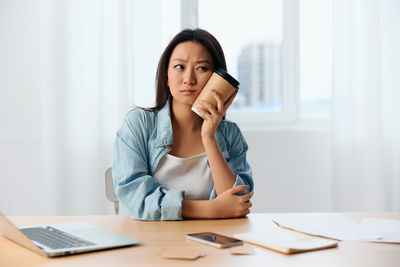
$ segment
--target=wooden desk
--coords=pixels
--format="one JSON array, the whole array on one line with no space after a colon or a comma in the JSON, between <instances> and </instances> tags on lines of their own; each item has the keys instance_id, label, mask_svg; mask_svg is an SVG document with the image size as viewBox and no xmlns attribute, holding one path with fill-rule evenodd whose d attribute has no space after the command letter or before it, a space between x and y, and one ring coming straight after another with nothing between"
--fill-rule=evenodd
<instances>
[{"instance_id":1,"label":"wooden desk","mask_svg":"<svg viewBox=\"0 0 400 267\"><path fill-rule=\"evenodd\" d=\"M337 248L316 251L298 254L286 255L255 246L255 255L231 256L227 249L219 249L203 245L186 239L185 234L193 232L211 231L228 235L248 231L261 229L266 226L272 224L271 219L300 217L317 218L325 217L344 216L358 222L365 218L373 217L389 219L400 219L400 212L393 212L389 213L308 213L286 214L251 214L247 218L224 220L194 220L171 222L144 222L121 216L68 216L34 217L22 216L8 217L18 226L75 221L84 221L133 238L141 240L142 244L138 246L56 258L47 258L26 249L0 236L0 266L138 266L257 266L386 266L400 266L400 244L384 244L357 242L340 242ZM164 248L192 248L207 255L195 261L176 260L162 259L158 253Z\"/></svg>"}]
</instances>

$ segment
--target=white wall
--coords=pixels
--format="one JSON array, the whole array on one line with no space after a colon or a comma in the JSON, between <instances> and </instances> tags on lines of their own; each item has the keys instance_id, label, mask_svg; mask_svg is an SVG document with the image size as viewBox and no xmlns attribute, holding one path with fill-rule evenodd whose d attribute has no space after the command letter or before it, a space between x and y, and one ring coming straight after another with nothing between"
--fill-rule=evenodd
<instances>
[{"instance_id":1,"label":"white wall","mask_svg":"<svg viewBox=\"0 0 400 267\"><path fill-rule=\"evenodd\" d=\"M330 132L327 130L277 130L273 131L243 131L249 146L248 160L252 167L255 185L255 193L253 199L253 212L282 212L331 211L331 141Z\"/></svg>"}]
</instances>

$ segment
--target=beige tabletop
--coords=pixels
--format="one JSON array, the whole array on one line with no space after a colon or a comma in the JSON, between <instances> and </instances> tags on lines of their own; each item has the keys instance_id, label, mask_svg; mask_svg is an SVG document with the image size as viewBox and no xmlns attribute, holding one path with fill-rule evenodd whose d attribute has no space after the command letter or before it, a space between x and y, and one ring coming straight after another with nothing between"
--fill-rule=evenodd
<instances>
[{"instance_id":1,"label":"beige tabletop","mask_svg":"<svg viewBox=\"0 0 400 267\"><path fill-rule=\"evenodd\" d=\"M128 217L120 216L13 216L8 218L18 226L76 221L82 221L140 240L142 245L130 247L76 255L56 258L47 258L20 246L0 236L0 266L140 266L386 266L400 266L400 244L390 244L359 242L340 242L338 247L334 248L290 255L286 255L253 245L255 255L231 255L228 249L220 249L211 247L186 239L185 235L189 233L209 231L227 235L261 229L272 224L272 219L287 218L325 218L343 216L351 219L358 223L365 218L400 219L400 212L384 212L382 213L280 213L250 214L247 218L222 220L195 220L160 222L147 222L134 220ZM193 261L185 260L175 260L160 258L160 252L164 249L193 250L205 254L205 256Z\"/></svg>"}]
</instances>

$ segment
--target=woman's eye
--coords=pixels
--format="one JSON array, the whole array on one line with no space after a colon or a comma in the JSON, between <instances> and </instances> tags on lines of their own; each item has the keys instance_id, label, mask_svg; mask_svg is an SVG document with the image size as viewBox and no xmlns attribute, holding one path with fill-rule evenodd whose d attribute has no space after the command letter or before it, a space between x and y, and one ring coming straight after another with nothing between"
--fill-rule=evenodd
<instances>
[{"instance_id":1,"label":"woman's eye","mask_svg":"<svg viewBox=\"0 0 400 267\"><path fill-rule=\"evenodd\" d=\"M203 71L207 71L208 69L208 68L204 66L200 66L196 69Z\"/></svg>"},{"instance_id":2,"label":"woman's eye","mask_svg":"<svg viewBox=\"0 0 400 267\"><path fill-rule=\"evenodd\" d=\"M184 68L184 66L180 64L176 65L175 64L174 68L183 70Z\"/></svg>"}]
</instances>

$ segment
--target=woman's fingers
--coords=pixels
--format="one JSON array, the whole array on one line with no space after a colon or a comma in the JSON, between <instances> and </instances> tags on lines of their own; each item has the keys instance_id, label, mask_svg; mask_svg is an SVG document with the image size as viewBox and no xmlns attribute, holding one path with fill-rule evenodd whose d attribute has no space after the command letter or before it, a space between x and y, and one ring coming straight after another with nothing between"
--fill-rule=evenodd
<instances>
[{"instance_id":1,"label":"woman's fingers","mask_svg":"<svg viewBox=\"0 0 400 267\"><path fill-rule=\"evenodd\" d=\"M198 111L199 113L200 111L200 113L204 119L209 119L209 118L211 115L209 111L205 107L202 103L199 103L196 107Z\"/></svg>"},{"instance_id":2,"label":"woman's fingers","mask_svg":"<svg viewBox=\"0 0 400 267\"><path fill-rule=\"evenodd\" d=\"M248 187L247 185L240 185L236 186L232 188L231 189L231 194L236 194L245 190L249 188Z\"/></svg>"},{"instance_id":3,"label":"woman's fingers","mask_svg":"<svg viewBox=\"0 0 400 267\"><path fill-rule=\"evenodd\" d=\"M254 193L254 191L248 193L244 195L243 196L243 200L245 201L249 201L252 197Z\"/></svg>"},{"instance_id":4,"label":"woman's fingers","mask_svg":"<svg viewBox=\"0 0 400 267\"><path fill-rule=\"evenodd\" d=\"M214 94L214 98L216 99L217 104L216 109L221 113L225 112L224 111L224 104L222 100L222 98L219 92L213 89L212 92Z\"/></svg>"},{"instance_id":5,"label":"woman's fingers","mask_svg":"<svg viewBox=\"0 0 400 267\"><path fill-rule=\"evenodd\" d=\"M201 106L209 112L209 114L212 114L214 116L221 116L222 113L221 113L217 110L215 108L212 104L206 101L199 101Z\"/></svg>"},{"instance_id":6,"label":"woman's fingers","mask_svg":"<svg viewBox=\"0 0 400 267\"><path fill-rule=\"evenodd\" d=\"M216 107L215 107L210 103L206 101L201 100L197 101L199 102L197 108L198 109L202 109L209 114L215 116L223 116L228 108L232 103L238 92L237 90L235 93L224 103L226 104L223 103L222 98L219 92L215 90L212 90L213 95L216 101Z\"/></svg>"},{"instance_id":7,"label":"woman's fingers","mask_svg":"<svg viewBox=\"0 0 400 267\"><path fill-rule=\"evenodd\" d=\"M215 98L217 102L217 106L216 109L222 114L224 114L229 107L232 103L238 93L238 90L236 90L234 94L224 103L222 100L222 98L219 92L215 90L213 90L214 98Z\"/></svg>"},{"instance_id":8,"label":"woman's fingers","mask_svg":"<svg viewBox=\"0 0 400 267\"><path fill-rule=\"evenodd\" d=\"M237 90L228 100L227 100L225 104L223 103L222 98L219 92L215 90L211 90L217 103L216 107L215 107L210 103L206 101L200 100L199 100L197 105L196 108L200 111L201 108L204 112L214 116L223 116L223 115L232 103L238 92Z\"/></svg>"},{"instance_id":9,"label":"woman's fingers","mask_svg":"<svg viewBox=\"0 0 400 267\"><path fill-rule=\"evenodd\" d=\"M221 194L217 196L216 200L216 206L219 211L221 218L236 218L245 216L250 213L250 208L253 206L250 200L253 195L253 192L248 193L243 195L236 195L239 193L248 189L250 187L247 185L239 185L228 189Z\"/></svg>"},{"instance_id":10,"label":"woman's fingers","mask_svg":"<svg viewBox=\"0 0 400 267\"><path fill-rule=\"evenodd\" d=\"M249 201L248 201L244 203L244 208L246 209L250 209L252 207L252 203Z\"/></svg>"},{"instance_id":11,"label":"woman's fingers","mask_svg":"<svg viewBox=\"0 0 400 267\"><path fill-rule=\"evenodd\" d=\"M243 217L249 214L251 212L249 211L251 210L247 209L242 211L240 216L237 217Z\"/></svg>"},{"instance_id":12,"label":"woman's fingers","mask_svg":"<svg viewBox=\"0 0 400 267\"><path fill-rule=\"evenodd\" d=\"M238 93L238 90L236 90L234 94L228 99L224 105L224 107L223 112L225 113L226 111L232 103Z\"/></svg>"}]
</instances>

